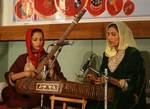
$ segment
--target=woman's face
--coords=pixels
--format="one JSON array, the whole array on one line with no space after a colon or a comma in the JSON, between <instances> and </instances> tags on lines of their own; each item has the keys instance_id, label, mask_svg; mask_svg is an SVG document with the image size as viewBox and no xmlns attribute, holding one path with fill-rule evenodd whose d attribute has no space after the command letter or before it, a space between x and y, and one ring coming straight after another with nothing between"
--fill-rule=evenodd
<instances>
[{"instance_id":1,"label":"woman's face","mask_svg":"<svg viewBox=\"0 0 150 109\"><path fill-rule=\"evenodd\" d=\"M32 45L34 51L38 51L40 49L44 42L43 36L41 32L35 32L32 37L31 41Z\"/></svg>"},{"instance_id":2,"label":"woman's face","mask_svg":"<svg viewBox=\"0 0 150 109\"><path fill-rule=\"evenodd\" d=\"M119 44L119 34L117 30L115 30L117 29L113 27L109 27L106 31L106 39L107 39L110 46L113 47L117 48Z\"/></svg>"}]
</instances>

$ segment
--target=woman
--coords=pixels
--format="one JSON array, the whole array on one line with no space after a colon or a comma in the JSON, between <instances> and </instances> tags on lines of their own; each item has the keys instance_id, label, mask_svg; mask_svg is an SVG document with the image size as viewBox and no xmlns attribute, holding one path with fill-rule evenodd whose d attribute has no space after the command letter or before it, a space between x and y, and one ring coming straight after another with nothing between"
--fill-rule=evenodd
<instances>
[{"instance_id":1,"label":"woman","mask_svg":"<svg viewBox=\"0 0 150 109\"><path fill-rule=\"evenodd\" d=\"M93 75L89 74L87 75L87 79L95 83L96 84L105 84L105 79L109 80L108 81L108 87L113 87L114 89L115 94L114 101L108 105L108 109L145 109L145 71L143 65L143 60L134 40L132 32L126 24L122 22L113 22L109 24L108 24L106 28L106 47L105 51L103 55L103 58L100 70L100 72L105 72L105 69L107 69L109 77L107 79L103 76L97 77L93 77ZM102 109L103 109L102 105L100 102Z\"/></svg>"},{"instance_id":2,"label":"woman","mask_svg":"<svg viewBox=\"0 0 150 109\"><path fill-rule=\"evenodd\" d=\"M59 64L57 60L55 61L51 68L50 67L52 62L54 58L54 56L53 55L52 59L48 60L48 63L45 68L46 70L40 73L39 74L35 73L35 69L39 66L38 65L44 57L46 57L47 54L44 49L44 34L42 30L38 28L33 28L35 29L29 29L26 34L26 43L27 53L20 55L13 64L10 69L9 72L6 72L5 76L9 86L3 90L3 97L6 104L10 107L26 107L30 108L41 105L40 104L40 94L36 94L30 91L29 89L32 88L35 81L44 79L49 80L53 80L57 81L62 80L66 80L66 79L61 71ZM47 74L47 75L44 74L48 73Z\"/></svg>"}]
</instances>

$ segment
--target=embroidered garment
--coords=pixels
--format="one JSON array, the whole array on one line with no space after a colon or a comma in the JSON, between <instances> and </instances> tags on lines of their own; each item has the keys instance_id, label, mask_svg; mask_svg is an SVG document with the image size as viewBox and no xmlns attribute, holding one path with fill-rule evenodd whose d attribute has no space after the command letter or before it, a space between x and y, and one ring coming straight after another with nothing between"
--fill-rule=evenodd
<instances>
[{"instance_id":1,"label":"embroidered garment","mask_svg":"<svg viewBox=\"0 0 150 109\"><path fill-rule=\"evenodd\" d=\"M109 57L108 62L108 66L111 72L114 72L122 60L125 54L125 51L118 51L116 55L111 57Z\"/></svg>"}]
</instances>

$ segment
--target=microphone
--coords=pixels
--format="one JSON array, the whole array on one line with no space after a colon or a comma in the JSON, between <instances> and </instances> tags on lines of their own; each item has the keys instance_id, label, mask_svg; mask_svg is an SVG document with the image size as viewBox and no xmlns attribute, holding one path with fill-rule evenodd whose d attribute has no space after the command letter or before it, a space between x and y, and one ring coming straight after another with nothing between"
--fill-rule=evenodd
<instances>
[{"instance_id":1,"label":"microphone","mask_svg":"<svg viewBox=\"0 0 150 109\"><path fill-rule=\"evenodd\" d=\"M56 43L58 42L50 44L49 46L56 46L54 45L62 46L69 45L73 45L74 43L74 41L65 41L61 43Z\"/></svg>"}]
</instances>

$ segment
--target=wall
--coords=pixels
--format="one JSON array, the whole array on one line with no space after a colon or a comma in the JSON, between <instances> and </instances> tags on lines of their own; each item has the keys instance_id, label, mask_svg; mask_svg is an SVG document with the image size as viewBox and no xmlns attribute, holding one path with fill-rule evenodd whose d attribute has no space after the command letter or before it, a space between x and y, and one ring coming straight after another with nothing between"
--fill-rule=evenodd
<instances>
[{"instance_id":1,"label":"wall","mask_svg":"<svg viewBox=\"0 0 150 109\"><path fill-rule=\"evenodd\" d=\"M13 0L1 0L3 9L2 10L2 25L7 25L12 24L12 20L10 19L14 19L12 18L13 14L11 11L13 9L12 6L13 8L12 2L13 4ZM6 7L6 8L5 9L5 7Z\"/></svg>"},{"instance_id":2,"label":"wall","mask_svg":"<svg viewBox=\"0 0 150 109\"><path fill-rule=\"evenodd\" d=\"M4 74L8 69L8 42L0 42L0 81L3 81L4 79Z\"/></svg>"},{"instance_id":3,"label":"wall","mask_svg":"<svg viewBox=\"0 0 150 109\"><path fill-rule=\"evenodd\" d=\"M0 0L0 26L2 23L2 10L3 12L2 8L3 10L2 6L3 2L2 4L2 0Z\"/></svg>"}]
</instances>

